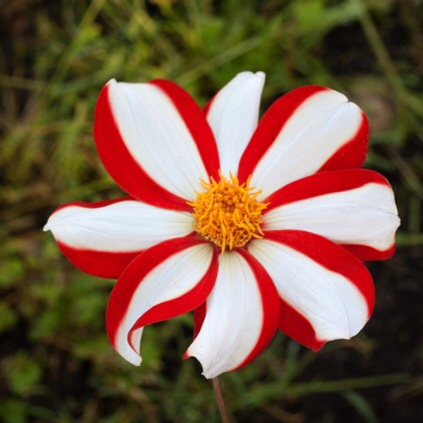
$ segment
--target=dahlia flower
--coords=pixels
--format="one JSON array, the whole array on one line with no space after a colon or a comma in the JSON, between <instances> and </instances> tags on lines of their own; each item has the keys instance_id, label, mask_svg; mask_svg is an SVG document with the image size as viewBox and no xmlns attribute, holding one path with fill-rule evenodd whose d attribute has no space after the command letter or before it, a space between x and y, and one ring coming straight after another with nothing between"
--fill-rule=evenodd
<instances>
[{"instance_id":1,"label":"dahlia flower","mask_svg":"<svg viewBox=\"0 0 423 423\"><path fill-rule=\"evenodd\" d=\"M134 366L141 364L140 345L144 327L194 310L194 339L184 355L198 358L207 379L240 368L253 360L268 344L278 329L301 344L317 352L329 340L351 338L361 330L371 316L374 305L374 287L371 276L362 261L387 259L394 253L394 236L399 223L392 189L387 180L375 171L359 169L367 153L368 122L362 110L339 92L320 86L307 86L296 89L278 99L258 122L260 99L265 77L263 73L242 72L231 81L201 110L185 91L173 83L163 80L134 84L111 81L101 90L95 111L94 132L97 149L104 166L115 181L130 196L91 204L76 202L60 207L49 219L44 230L51 230L61 250L74 265L91 275L118 279L110 297L106 318L108 336L116 351Z\"/></svg>"}]
</instances>

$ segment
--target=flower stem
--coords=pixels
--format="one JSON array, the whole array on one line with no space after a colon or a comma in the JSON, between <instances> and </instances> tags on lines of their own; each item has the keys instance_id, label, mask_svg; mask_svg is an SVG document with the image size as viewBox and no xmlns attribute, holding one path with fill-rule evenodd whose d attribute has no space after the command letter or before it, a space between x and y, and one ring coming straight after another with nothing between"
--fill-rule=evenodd
<instances>
[{"instance_id":1,"label":"flower stem","mask_svg":"<svg viewBox=\"0 0 423 423\"><path fill-rule=\"evenodd\" d=\"M212 378L212 381L215 395L216 401L219 411L221 417L222 423L231 423L231 420L227 410L222 391L220 381L217 376L216 378Z\"/></svg>"}]
</instances>

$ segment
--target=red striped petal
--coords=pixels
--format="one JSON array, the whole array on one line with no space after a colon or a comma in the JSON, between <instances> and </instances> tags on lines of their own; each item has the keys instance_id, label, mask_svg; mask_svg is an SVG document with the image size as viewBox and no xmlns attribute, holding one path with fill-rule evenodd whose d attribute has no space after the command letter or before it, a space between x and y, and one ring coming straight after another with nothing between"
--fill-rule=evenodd
<instances>
[{"instance_id":1,"label":"red striped petal","mask_svg":"<svg viewBox=\"0 0 423 423\"><path fill-rule=\"evenodd\" d=\"M96 251L92 250L75 248L57 240L57 244L62 252L71 263L76 267L88 274L98 277L113 279L119 277L122 272L133 259L143 251L143 250L127 252L116 252ZM117 199L100 201L92 203L78 202L71 202L56 208L55 213L67 207L76 206L87 208L99 208L124 201L133 200L131 197L122 197Z\"/></svg>"},{"instance_id":2,"label":"red striped petal","mask_svg":"<svg viewBox=\"0 0 423 423\"><path fill-rule=\"evenodd\" d=\"M274 282L282 302L280 329L297 341L314 350L318 350L328 341L336 339L349 339L360 331L371 316L374 306L374 288L371 276L363 263L342 247L320 236L308 232L284 230L265 233L265 239L249 242L248 251L262 264Z\"/></svg>"},{"instance_id":3,"label":"red striped petal","mask_svg":"<svg viewBox=\"0 0 423 423\"><path fill-rule=\"evenodd\" d=\"M188 93L172 82L165 80L158 79L150 82L155 85L162 89L174 104L188 128L195 142L207 172L207 174L217 180L219 176L218 171L220 167L219 160L219 156L214 136L204 116L204 112L199 107Z\"/></svg>"},{"instance_id":4,"label":"red striped petal","mask_svg":"<svg viewBox=\"0 0 423 423\"><path fill-rule=\"evenodd\" d=\"M309 198L337 192L346 191L361 187L367 184L373 183L383 185L390 187L390 185L386 178L374 171L365 169L353 169L351 170L326 172L313 175L295 181L281 188L265 200L271 204L265 209L265 213L277 207Z\"/></svg>"},{"instance_id":5,"label":"red striped petal","mask_svg":"<svg viewBox=\"0 0 423 423\"><path fill-rule=\"evenodd\" d=\"M241 159L238 171L238 175L241 181L252 175L251 183L263 190L263 198L291 182L323 170L330 170L356 167L361 165L366 155L368 128L367 120L361 110L340 93L320 86L306 86L297 89L283 96L272 105L263 117Z\"/></svg>"},{"instance_id":6,"label":"red striped petal","mask_svg":"<svg viewBox=\"0 0 423 423\"><path fill-rule=\"evenodd\" d=\"M138 364L142 361L139 352L139 348L143 327L161 321L189 312L200 306L206 299L213 287L217 271L217 250L196 236L162 242L147 250L133 261L126 269L119 279L110 297L106 317L106 325L109 338L116 351L132 364Z\"/></svg>"},{"instance_id":7,"label":"red striped petal","mask_svg":"<svg viewBox=\"0 0 423 423\"><path fill-rule=\"evenodd\" d=\"M193 342L183 357L196 357L202 365L205 378L212 378L224 372L236 370L252 361L268 344L277 328L280 315L280 302L274 285L269 276L260 264L242 248L221 255L219 259L219 269L215 285L207 301L206 306L196 310L196 332L201 324L201 329Z\"/></svg>"},{"instance_id":8,"label":"red striped petal","mask_svg":"<svg viewBox=\"0 0 423 423\"><path fill-rule=\"evenodd\" d=\"M200 178L206 179L210 175L218 177L219 162L216 145L212 133L202 112L186 92L171 82L158 80L147 84L123 84L126 90L124 94L116 90L119 84L111 80L101 91L96 106L94 126L96 145L101 159L108 172L123 189L134 197L149 204L175 210L190 210L186 202L193 197ZM147 119L145 127L140 128L137 116ZM153 91L156 97L148 103L143 103ZM146 93L136 91L138 86L148 86ZM127 92L131 95L131 103L126 99ZM145 117L142 110L148 110L150 115ZM179 157L171 152L176 147ZM194 187L191 191L187 188L191 183ZM186 168L193 174L185 175ZM157 148L159 140L163 148ZM186 165L192 162L192 167ZM173 145L169 144L173 139Z\"/></svg>"},{"instance_id":9,"label":"red striped petal","mask_svg":"<svg viewBox=\"0 0 423 423\"><path fill-rule=\"evenodd\" d=\"M242 157L238 172L238 176L241 181L246 180L253 172L258 163L276 140L279 134L286 123L299 107L305 101L311 96L319 92L327 89L324 87L312 85L296 89L284 95L271 105L262 118L256 131L253 136Z\"/></svg>"},{"instance_id":10,"label":"red striped petal","mask_svg":"<svg viewBox=\"0 0 423 423\"><path fill-rule=\"evenodd\" d=\"M93 203L73 202L60 207L51 215L44 229L52 231L54 237L65 256L77 267L83 271L98 277L111 278L117 278L131 261L143 251L162 241L186 236L192 233L193 218L191 214L173 210L168 210L152 206L129 197L108 201L102 201Z\"/></svg>"},{"instance_id":11,"label":"red striped petal","mask_svg":"<svg viewBox=\"0 0 423 423\"><path fill-rule=\"evenodd\" d=\"M393 254L395 247L395 232L399 225L399 220L393 192L387 180L381 175L373 171L360 169L347 170L319 173L299 180L285 186L271 195L265 201L270 203L263 216L263 230L284 230L291 229L307 231L320 235L344 246L362 260L382 260L388 258Z\"/></svg>"},{"instance_id":12,"label":"red striped petal","mask_svg":"<svg viewBox=\"0 0 423 423\"><path fill-rule=\"evenodd\" d=\"M353 283L363 296L366 301L368 309L367 317L370 318L374 307L374 287L372 278L366 267L357 259L343 248L320 236L311 233L300 231L285 231L266 232L266 239L272 240L280 243L292 248L308 257L325 268L333 272L338 273Z\"/></svg>"}]
</instances>

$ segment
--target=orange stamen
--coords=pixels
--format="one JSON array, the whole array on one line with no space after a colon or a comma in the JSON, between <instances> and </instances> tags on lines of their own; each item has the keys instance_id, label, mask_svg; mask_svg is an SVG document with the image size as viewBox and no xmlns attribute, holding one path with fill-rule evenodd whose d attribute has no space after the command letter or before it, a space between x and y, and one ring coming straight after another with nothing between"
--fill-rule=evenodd
<instances>
[{"instance_id":1,"label":"orange stamen","mask_svg":"<svg viewBox=\"0 0 423 423\"><path fill-rule=\"evenodd\" d=\"M220 181L216 182L212 177L210 183L201 180L201 185L204 191L198 192L196 200L188 203L194 209L193 214L195 218L195 230L202 237L213 242L220 248L223 254L227 248L231 250L235 247L242 247L252 238L263 238L263 233L261 229L261 213L270 203L260 203L256 198L262 191L254 191L255 188L250 186L250 176L244 184L239 184L238 178L231 173L227 179L219 170Z\"/></svg>"}]
</instances>

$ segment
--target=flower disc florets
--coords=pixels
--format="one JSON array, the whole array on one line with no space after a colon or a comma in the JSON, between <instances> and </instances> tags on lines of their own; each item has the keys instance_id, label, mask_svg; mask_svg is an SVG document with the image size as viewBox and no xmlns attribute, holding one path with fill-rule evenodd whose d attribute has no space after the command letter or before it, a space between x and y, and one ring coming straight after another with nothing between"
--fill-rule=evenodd
<instances>
[{"instance_id":1,"label":"flower disc florets","mask_svg":"<svg viewBox=\"0 0 423 423\"><path fill-rule=\"evenodd\" d=\"M201 236L215 243L223 253L227 247L231 250L235 247L242 247L252 238L263 238L263 233L261 229L261 213L270 203L260 203L256 198L262 191L254 191L255 188L250 186L250 176L245 183L240 184L237 177L231 174L228 179L219 172L220 181L216 182L212 177L210 183L200 180L204 192L198 192L196 200L189 204L194 208L195 230Z\"/></svg>"}]
</instances>

